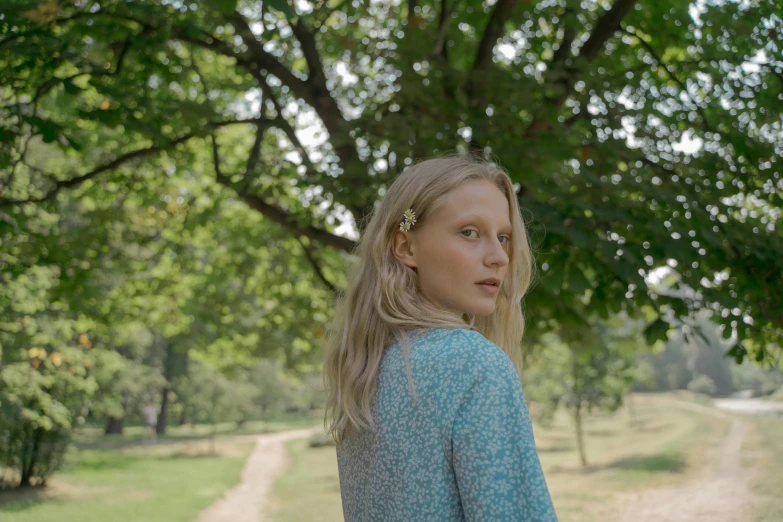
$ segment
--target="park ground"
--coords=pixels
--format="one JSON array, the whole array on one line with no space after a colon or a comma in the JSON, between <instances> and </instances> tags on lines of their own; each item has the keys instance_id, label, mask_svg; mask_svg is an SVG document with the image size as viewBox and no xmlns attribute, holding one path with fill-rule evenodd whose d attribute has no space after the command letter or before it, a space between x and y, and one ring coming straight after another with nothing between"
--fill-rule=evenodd
<instances>
[{"instance_id":1,"label":"park ground","mask_svg":"<svg viewBox=\"0 0 783 522\"><path fill-rule=\"evenodd\" d=\"M778 479L783 460L783 416L742 416L724 413L689 395L633 395L633 426L629 409L588 417L585 427L588 467L580 466L569 419L561 414L550 427L534 426L542 463L560 521L639 520L638 516L677 516L717 522L732 522L739 511L743 522L770 522L783 520L783 485ZM0 492L0 518L5 522L137 521L162 522L204 521L209 509L238 496L246 458L258 449L259 434L323 427L320 413L307 418L288 418L262 423L248 423L240 432L228 425L220 426L214 444L206 437L209 427L178 428L154 445L144 441L140 430L131 428L125 436L108 438L87 430L81 432L64 468L52 480L48 488ZM270 520L278 522L343 520L334 446L310 448L306 436L279 443L279 449L285 456L260 514L252 520ZM702 492L703 499L693 502L695 491ZM660 512L663 503L672 513Z\"/></svg>"}]
</instances>

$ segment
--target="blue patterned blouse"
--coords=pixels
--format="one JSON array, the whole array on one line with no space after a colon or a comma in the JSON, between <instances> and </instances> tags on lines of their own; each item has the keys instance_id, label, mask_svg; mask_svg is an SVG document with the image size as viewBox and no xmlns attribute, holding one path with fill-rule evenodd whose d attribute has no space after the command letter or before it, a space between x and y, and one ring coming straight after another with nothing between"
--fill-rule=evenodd
<instances>
[{"instance_id":1,"label":"blue patterned blouse","mask_svg":"<svg viewBox=\"0 0 783 522\"><path fill-rule=\"evenodd\" d=\"M343 439L343 451L337 450L337 456L344 518L348 522L433 521L443 522L474 521L557 522L556 516L538 457L526 402L513 363L501 349L478 332L465 329L424 329L412 333L410 362L412 377L418 401L414 405L408 382L403 354L398 342L385 352L380 372L377 392L372 403L372 412L377 424L377 432L366 430Z\"/></svg>"}]
</instances>

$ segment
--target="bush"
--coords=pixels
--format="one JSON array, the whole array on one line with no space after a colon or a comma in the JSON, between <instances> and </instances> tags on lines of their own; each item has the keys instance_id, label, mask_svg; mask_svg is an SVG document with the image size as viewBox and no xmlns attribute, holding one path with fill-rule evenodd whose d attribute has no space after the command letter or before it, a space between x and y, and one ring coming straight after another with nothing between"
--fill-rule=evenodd
<instances>
[{"instance_id":1,"label":"bush","mask_svg":"<svg viewBox=\"0 0 783 522\"><path fill-rule=\"evenodd\" d=\"M7 365L0 374L0 466L9 467L16 482L5 486L43 485L51 475L61 465L65 451L70 440L73 418L86 409L87 401L95 389L95 381L86 374L84 354L77 349L64 349L60 352L49 353L39 348L32 348L28 359Z\"/></svg>"},{"instance_id":2,"label":"bush","mask_svg":"<svg viewBox=\"0 0 783 522\"><path fill-rule=\"evenodd\" d=\"M65 452L70 441L70 430L62 428L48 430L38 427L22 418L20 410L8 404L9 408L0 408L3 418L0 422L0 456L3 464L9 468L10 472L4 478L6 482L0 485L5 488L28 485L45 485L48 478L61 466ZM12 414L11 409L16 409Z\"/></svg>"},{"instance_id":3,"label":"bush","mask_svg":"<svg viewBox=\"0 0 783 522\"><path fill-rule=\"evenodd\" d=\"M773 401L782 402L783 402L783 386L782 386L769 396L768 399Z\"/></svg>"},{"instance_id":4,"label":"bush","mask_svg":"<svg viewBox=\"0 0 783 522\"><path fill-rule=\"evenodd\" d=\"M309 447L313 448L318 447L333 446L337 445L336 444L333 437L329 434L323 432L319 430L315 430L311 435L309 439Z\"/></svg>"},{"instance_id":5,"label":"bush","mask_svg":"<svg viewBox=\"0 0 783 522\"><path fill-rule=\"evenodd\" d=\"M687 388L692 392L710 396L716 395L717 391L717 387L714 381L706 375L699 375L689 382Z\"/></svg>"}]
</instances>

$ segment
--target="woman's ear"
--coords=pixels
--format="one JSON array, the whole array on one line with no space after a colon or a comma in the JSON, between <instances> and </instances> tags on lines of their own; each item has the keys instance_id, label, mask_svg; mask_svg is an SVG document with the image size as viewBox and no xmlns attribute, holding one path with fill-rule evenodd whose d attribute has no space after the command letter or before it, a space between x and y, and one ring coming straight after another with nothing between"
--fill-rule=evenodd
<instances>
[{"instance_id":1,"label":"woman's ear","mask_svg":"<svg viewBox=\"0 0 783 522\"><path fill-rule=\"evenodd\" d=\"M393 239L392 252L395 257L407 266L415 269L416 265L415 255L414 251L415 249L409 232L395 231Z\"/></svg>"}]
</instances>

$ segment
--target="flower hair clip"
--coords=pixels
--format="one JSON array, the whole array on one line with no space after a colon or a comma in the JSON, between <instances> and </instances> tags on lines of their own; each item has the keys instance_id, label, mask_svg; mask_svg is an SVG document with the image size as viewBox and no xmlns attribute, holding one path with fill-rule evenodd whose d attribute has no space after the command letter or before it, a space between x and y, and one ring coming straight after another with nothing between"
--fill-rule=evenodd
<instances>
[{"instance_id":1,"label":"flower hair clip","mask_svg":"<svg viewBox=\"0 0 783 522\"><path fill-rule=\"evenodd\" d=\"M399 231L409 231L412 225L416 223L416 217L414 212L412 209L408 209L403 213L404 221L400 222L400 226Z\"/></svg>"}]
</instances>

